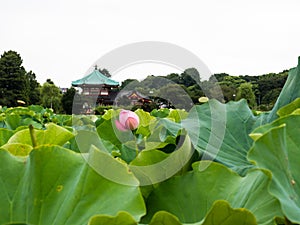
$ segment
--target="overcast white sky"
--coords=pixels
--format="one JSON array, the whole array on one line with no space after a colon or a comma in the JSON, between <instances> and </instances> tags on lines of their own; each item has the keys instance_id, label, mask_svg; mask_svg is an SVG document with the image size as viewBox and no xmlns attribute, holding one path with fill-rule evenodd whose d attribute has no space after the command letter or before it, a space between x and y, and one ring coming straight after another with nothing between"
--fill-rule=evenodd
<instances>
[{"instance_id":1,"label":"overcast white sky","mask_svg":"<svg viewBox=\"0 0 300 225\"><path fill-rule=\"evenodd\" d=\"M2 0L0 6L0 52L11 50L17 51L23 59L23 65L27 71L31 70L36 73L39 82L44 83L47 78L51 78L60 87L70 87L71 81L81 78L95 61L106 53L118 47L135 42L144 41L162 41L172 43L187 49L200 57L213 73L226 72L233 75L254 75L272 72L277 72L297 66L297 58L300 54L300 0L253 0L249 1L237 0L191 0L187 1L177 0L82 0ZM172 68L150 65L133 67L130 72L124 71L124 79L129 72L133 77L139 74L144 76L148 74L164 75L173 71Z\"/></svg>"}]
</instances>

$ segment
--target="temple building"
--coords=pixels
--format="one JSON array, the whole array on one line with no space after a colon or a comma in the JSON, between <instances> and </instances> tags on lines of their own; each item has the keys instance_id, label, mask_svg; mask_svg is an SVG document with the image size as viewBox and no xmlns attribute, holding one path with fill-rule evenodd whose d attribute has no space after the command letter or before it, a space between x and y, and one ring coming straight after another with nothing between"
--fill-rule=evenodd
<instances>
[{"instance_id":1,"label":"temple building","mask_svg":"<svg viewBox=\"0 0 300 225\"><path fill-rule=\"evenodd\" d=\"M95 67L95 70L91 73L81 79L72 82L72 86L75 87L80 95L88 97L92 97L94 100L96 97L96 104L111 105L112 105L116 96L118 92L119 82L115 81L104 75Z\"/></svg>"},{"instance_id":2,"label":"temple building","mask_svg":"<svg viewBox=\"0 0 300 225\"><path fill-rule=\"evenodd\" d=\"M100 72L95 65L94 71L81 79L76 80L72 82L72 86L77 90L77 94L73 101L73 113L77 114L93 114L95 108L99 105L105 106L112 105L123 107L134 106L146 106L153 102L149 97L135 90L126 90L124 89L120 90L119 86L119 82L113 80L108 77Z\"/></svg>"}]
</instances>

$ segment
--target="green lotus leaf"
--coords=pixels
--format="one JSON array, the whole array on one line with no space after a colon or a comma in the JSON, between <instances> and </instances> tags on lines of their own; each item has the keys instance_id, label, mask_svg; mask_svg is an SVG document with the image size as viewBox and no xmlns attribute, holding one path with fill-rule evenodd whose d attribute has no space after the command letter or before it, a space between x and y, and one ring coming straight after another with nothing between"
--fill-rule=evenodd
<instances>
[{"instance_id":1,"label":"green lotus leaf","mask_svg":"<svg viewBox=\"0 0 300 225\"><path fill-rule=\"evenodd\" d=\"M155 214L151 220L152 221L148 224L151 225L182 225L182 224L178 219L178 218L170 213L169 213L165 211L160 211L156 213Z\"/></svg>"},{"instance_id":2,"label":"green lotus leaf","mask_svg":"<svg viewBox=\"0 0 300 225\"><path fill-rule=\"evenodd\" d=\"M160 109L153 109L150 114L155 117L164 118L168 116L170 112L170 109L166 108L162 108Z\"/></svg>"},{"instance_id":3,"label":"green lotus leaf","mask_svg":"<svg viewBox=\"0 0 300 225\"><path fill-rule=\"evenodd\" d=\"M92 145L96 146L97 148L109 153L118 148L111 143L111 142L100 138L97 132L92 130L77 130L76 133L77 133L75 137L74 138L70 140L71 144L70 146L71 150L77 151L83 153L88 153Z\"/></svg>"},{"instance_id":4,"label":"green lotus leaf","mask_svg":"<svg viewBox=\"0 0 300 225\"><path fill-rule=\"evenodd\" d=\"M101 118L104 120L109 120L113 118L114 117L118 116L121 110L118 110L110 109L106 111L104 115L103 114Z\"/></svg>"},{"instance_id":5,"label":"green lotus leaf","mask_svg":"<svg viewBox=\"0 0 300 225\"><path fill-rule=\"evenodd\" d=\"M297 98L297 99L283 107L278 110L277 113L278 116L281 117L291 114L296 110L300 108L300 98Z\"/></svg>"},{"instance_id":6,"label":"green lotus leaf","mask_svg":"<svg viewBox=\"0 0 300 225\"><path fill-rule=\"evenodd\" d=\"M172 110L171 110L168 117L166 118L172 119L177 123L181 122L182 120L187 118L188 114L189 113L184 110L178 109L174 109Z\"/></svg>"},{"instance_id":7,"label":"green lotus leaf","mask_svg":"<svg viewBox=\"0 0 300 225\"><path fill-rule=\"evenodd\" d=\"M291 221L296 223L300 223L300 174L299 170L300 156L300 141L299 137L300 129L299 125L300 123L300 115L289 115L291 116L286 116L279 119L270 124L255 130L255 132L261 132L261 137L257 139L249 153L249 159L255 161L258 167L268 169L272 175L272 182L270 186L270 193L279 199L282 209L286 217Z\"/></svg>"},{"instance_id":8,"label":"green lotus leaf","mask_svg":"<svg viewBox=\"0 0 300 225\"><path fill-rule=\"evenodd\" d=\"M151 116L149 112L145 112L144 110L140 109L136 110L135 113L139 116L140 122L140 126L141 126L145 127L150 125L152 122L156 120L156 119L151 113Z\"/></svg>"},{"instance_id":9,"label":"green lotus leaf","mask_svg":"<svg viewBox=\"0 0 300 225\"><path fill-rule=\"evenodd\" d=\"M157 150L147 150L145 151L141 151L138 155L130 164L133 165L138 166L142 166L151 165L159 162L167 158L168 156L169 155L161 151Z\"/></svg>"},{"instance_id":10,"label":"green lotus leaf","mask_svg":"<svg viewBox=\"0 0 300 225\"><path fill-rule=\"evenodd\" d=\"M219 200L214 203L211 209L210 209L203 222L190 223L185 225L234 225L257 225L256 219L252 213L245 209L235 209L231 208L227 201ZM149 225L182 225L182 224L177 217L165 211L158 211L153 217Z\"/></svg>"},{"instance_id":11,"label":"green lotus leaf","mask_svg":"<svg viewBox=\"0 0 300 225\"><path fill-rule=\"evenodd\" d=\"M200 152L204 152L202 158L218 161L234 170L240 174L245 175L247 170L253 166L247 159L247 154L252 144L252 139L248 136L252 130L262 124L262 120L263 116L259 117L254 116L252 112L249 108L246 101L242 100L238 102L231 102L227 104L223 104L215 100L212 100L207 103L202 105L193 107L189 114L188 118L182 122L183 126L187 131L195 148Z\"/></svg>"},{"instance_id":12,"label":"green lotus leaf","mask_svg":"<svg viewBox=\"0 0 300 225\"><path fill-rule=\"evenodd\" d=\"M1 147L1 148L6 150L10 152L12 154L16 156L26 156L30 153L33 148L31 145L15 143L11 143L13 144L6 144Z\"/></svg>"},{"instance_id":13,"label":"green lotus leaf","mask_svg":"<svg viewBox=\"0 0 300 225\"><path fill-rule=\"evenodd\" d=\"M137 148L137 145L135 141L131 141L123 144L122 145L119 151L121 155L120 156L121 159L128 163L129 163L137 156L139 152Z\"/></svg>"},{"instance_id":14,"label":"green lotus leaf","mask_svg":"<svg viewBox=\"0 0 300 225\"><path fill-rule=\"evenodd\" d=\"M296 99L300 97L300 87L299 89L300 83L300 57L298 57L298 66L294 68L289 71L287 80L273 108L268 117L268 121L272 121L278 118L277 111L283 107L287 105Z\"/></svg>"},{"instance_id":15,"label":"green lotus leaf","mask_svg":"<svg viewBox=\"0 0 300 225\"><path fill-rule=\"evenodd\" d=\"M97 128L97 132L100 138L111 142L112 144L116 146L120 149L123 143L125 143L129 141L135 140L135 138L131 131L121 131L116 128L115 122L116 118L114 116L114 118L106 120L103 120Z\"/></svg>"},{"instance_id":16,"label":"green lotus leaf","mask_svg":"<svg viewBox=\"0 0 300 225\"><path fill-rule=\"evenodd\" d=\"M155 164L160 162L167 158L169 155L161 151L157 150L142 150L132 162L131 160L130 166L147 166ZM142 193L145 199L146 198L147 198L152 191L154 186L158 184L148 184L150 185L140 187Z\"/></svg>"},{"instance_id":17,"label":"green lotus leaf","mask_svg":"<svg viewBox=\"0 0 300 225\"><path fill-rule=\"evenodd\" d=\"M132 183L133 175L128 173L128 169L123 165L107 154L94 149L86 159L80 154L70 151L59 146L40 146L31 151L30 155L26 157L17 157L12 155L6 150L0 149L0 219L0 224L11 224L24 223L28 224L59 225L80 225L87 224L91 217L98 214L114 216L120 211L126 211L131 214L133 219L138 221L145 212L144 202L137 185L125 185L108 180L91 168L92 162L97 163L99 167L117 163L121 164L118 168L123 180Z\"/></svg>"},{"instance_id":18,"label":"green lotus leaf","mask_svg":"<svg viewBox=\"0 0 300 225\"><path fill-rule=\"evenodd\" d=\"M14 132L5 128L0 128L0 146L1 146L7 143L9 139L14 133Z\"/></svg>"},{"instance_id":19,"label":"green lotus leaf","mask_svg":"<svg viewBox=\"0 0 300 225\"><path fill-rule=\"evenodd\" d=\"M194 151L191 145L190 139L188 136L184 136L181 144L179 144L177 150L171 153L165 158L166 154L162 152L158 154L158 151L154 150L150 150L142 151L138 156L129 166L130 169L133 173L139 180L141 186L152 185L163 181L169 178L182 170L190 161L193 155Z\"/></svg>"},{"instance_id":20,"label":"green lotus leaf","mask_svg":"<svg viewBox=\"0 0 300 225\"><path fill-rule=\"evenodd\" d=\"M257 224L256 219L252 213L248 210L243 208L236 209L232 209L228 203L229 202L227 202L223 200L219 200L214 203L212 208L208 213L204 221L201 225L251 225L255 225Z\"/></svg>"},{"instance_id":21,"label":"green lotus leaf","mask_svg":"<svg viewBox=\"0 0 300 225\"><path fill-rule=\"evenodd\" d=\"M217 200L225 200L234 208L245 208L255 216L258 224L269 225L274 224L275 217L283 217L278 200L268 192L268 187L270 183L270 176L262 171L257 169L250 170L244 178L240 176L221 164L208 161L201 161L193 164L194 170L181 176L175 176L164 182L154 189L147 199L146 203L148 211L142 222L146 223L149 222L155 213L162 210L176 215L182 223L197 223L204 220L209 210Z\"/></svg>"},{"instance_id":22,"label":"green lotus leaf","mask_svg":"<svg viewBox=\"0 0 300 225\"><path fill-rule=\"evenodd\" d=\"M156 118L151 114L140 109L139 109L134 112L139 116L140 123L136 131L136 134L139 134L143 136L143 137L147 137L152 134L153 134L153 130L154 130L157 124L157 118Z\"/></svg>"},{"instance_id":23,"label":"green lotus leaf","mask_svg":"<svg viewBox=\"0 0 300 225\"><path fill-rule=\"evenodd\" d=\"M215 100L211 100L207 103L199 106L194 106L189 113L188 118L182 121L183 127L187 130L192 142L194 146L199 152L203 152L202 159L212 159L218 161L234 170L240 174L245 175L248 169L252 168L253 166L247 159L248 152L253 142L249 135L253 130L260 126L271 122L278 118L277 111L281 108L287 105L300 96L300 56L298 67L290 70L287 80L272 110L272 111L255 116L249 108L245 100L237 102L230 102L226 104L222 104ZM286 108L281 110L279 114L285 113Z\"/></svg>"},{"instance_id":24,"label":"green lotus leaf","mask_svg":"<svg viewBox=\"0 0 300 225\"><path fill-rule=\"evenodd\" d=\"M206 217L204 222L194 223L189 225L233 225L231 224L238 225L257 225L256 220L254 216L248 211L244 209L232 209L226 201L216 201ZM137 223L131 216L131 215L125 212L119 212L117 216L98 215L91 218L89 225L105 225L109 224L120 225L137 225ZM148 225L183 225L178 219L177 217L165 211L158 211L153 217Z\"/></svg>"},{"instance_id":25,"label":"green lotus leaf","mask_svg":"<svg viewBox=\"0 0 300 225\"><path fill-rule=\"evenodd\" d=\"M33 117L35 114L35 112L28 107L13 107L15 108L10 108L6 110L6 114L17 115L27 115L31 117Z\"/></svg>"},{"instance_id":26,"label":"green lotus leaf","mask_svg":"<svg viewBox=\"0 0 300 225\"><path fill-rule=\"evenodd\" d=\"M116 216L100 215L95 216L91 218L88 224L89 225L128 225L137 225L137 223L131 215L126 212L119 212Z\"/></svg>"},{"instance_id":27,"label":"green lotus leaf","mask_svg":"<svg viewBox=\"0 0 300 225\"><path fill-rule=\"evenodd\" d=\"M22 117L19 115L11 114L13 115L7 114L5 117L5 123L7 128L11 130L15 130L18 127L22 125L23 125L22 122Z\"/></svg>"},{"instance_id":28,"label":"green lotus leaf","mask_svg":"<svg viewBox=\"0 0 300 225\"><path fill-rule=\"evenodd\" d=\"M158 124L158 126L154 128L151 132L151 136L150 134L145 140L145 150L158 149L163 148L167 145L170 144L176 144L176 139L179 129L177 131L175 135L171 134L165 126L161 125L159 126Z\"/></svg>"},{"instance_id":29,"label":"green lotus leaf","mask_svg":"<svg viewBox=\"0 0 300 225\"><path fill-rule=\"evenodd\" d=\"M62 145L64 144L74 136L71 132L64 128L55 124L51 123L47 124L46 125L46 130L38 130L34 129L33 131L35 138L36 142L36 146L48 144L57 145ZM33 145L32 140L31 134L29 129L24 129L17 132L8 140L8 144L15 144L17 143L22 144Z\"/></svg>"},{"instance_id":30,"label":"green lotus leaf","mask_svg":"<svg viewBox=\"0 0 300 225\"><path fill-rule=\"evenodd\" d=\"M40 129L44 126L40 123L41 122L36 120L36 113L29 108L23 107L17 107L13 108L9 108L9 109L5 111L5 123L8 129L15 130L20 126L27 126L30 124L34 126L36 128Z\"/></svg>"}]
</instances>

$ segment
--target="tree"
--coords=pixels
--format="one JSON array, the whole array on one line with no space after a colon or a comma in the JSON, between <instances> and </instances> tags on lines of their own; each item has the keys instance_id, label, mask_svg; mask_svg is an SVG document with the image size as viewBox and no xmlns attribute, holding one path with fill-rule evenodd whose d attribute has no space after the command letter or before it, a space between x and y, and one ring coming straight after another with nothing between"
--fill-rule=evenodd
<instances>
[{"instance_id":1,"label":"tree","mask_svg":"<svg viewBox=\"0 0 300 225\"><path fill-rule=\"evenodd\" d=\"M176 73L172 73L164 77L167 79L175 83L180 84L180 75Z\"/></svg>"},{"instance_id":2,"label":"tree","mask_svg":"<svg viewBox=\"0 0 300 225\"><path fill-rule=\"evenodd\" d=\"M129 85L130 86L135 86L139 85L139 81L135 79L127 79L123 81L122 82L120 88L121 89L122 89Z\"/></svg>"},{"instance_id":3,"label":"tree","mask_svg":"<svg viewBox=\"0 0 300 225\"><path fill-rule=\"evenodd\" d=\"M74 97L76 93L76 90L72 87L68 89L67 90L63 95L61 100L63 109L64 109L65 113L70 114L72 114L72 109L73 105Z\"/></svg>"},{"instance_id":4,"label":"tree","mask_svg":"<svg viewBox=\"0 0 300 225\"><path fill-rule=\"evenodd\" d=\"M37 82L36 77L36 75L31 71L29 71L26 75L28 83L28 86L30 90L29 93L29 104L40 104L41 100L40 91L41 85Z\"/></svg>"},{"instance_id":5,"label":"tree","mask_svg":"<svg viewBox=\"0 0 300 225\"><path fill-rule=\"evenodd\" d=\"M104 69L99 68L98 71L104 75L108 77L111 77L111 75L109 71L107 69L103 68Z\"/></svg>"},{"instance_id":6,"label":"tree","mask_svg":"<svg viewBox=\"0 0 300 225\"><path fill-rule=\"evenodd\" d=\"M202 90L198 84L194 84L196 85L190 86L187 88L186 89L190 97L194 103L199 103L199 101L198 101L200 97L204 95L204 94Z\"/></svg>"},{"instance_id":7,"label":"tree","mask_svg":"<svg viewBox=\"0 0 300 225\"><path fill-rule=\"evenodd\" d=\"M60 112L62 109L61 105L61 101L62 95L60 90L54 83L52 84L48 82L45 82L41 88L41 94L42 106L50 108L57 112Z\"/></svg>"},{"instance_id":8,"label":"tree","mask_svg":"<svg viewBox=\"0 0 300 225\"><path fill-rule=\"evenodd\" d=\"M256 104L256 99L254 93L252 89L252 84L250 83L242 83L238 89L237 96L236 95L236 100L245 99L247 100L249 107L253 108Z\"/></svg>"},{"instance_id":9,"label":"tree","mask_svg":"<svg viewBox=\"0 0 300 225\"><path fill-rule=\"evenodd\" d=\"M231 101L235 100L235 98L236 88L230 85L224 84L220 84L220 87L222 91L225 103Z\"/></svg>"},{"instance_id":10,"label":"tree","mask_svg":"<svg viewBox=\"0 0 300 225\"><path fill-rule=\"evenodd\" d=\"M185 86L176 84L167 84L159 89L159 93L157 97L158 97L163 100L163 104L164 103L169 107L181 109L191 110L190 109L193 105L193 101L185 90Z\"/></svg>"},{"instance_id":11,"label":"tree","mask_svg":"<svg viewBox=\"0 0 300 225\"><path fill-rule=\"evenodd\" d=\"M29 92L30 90L28 84L29 84L26 78L26 72L22 64L22 59L18 53L14 51L7 51L9 52L4 52L0 59L0 105L17 106L17 100L21 100L28 103L29 99Z\"/></svg>"},{"instance_id":12,"label":"tree","mask_svg":"<svg viewBox=\"0 0 300 225\"><path fill-rule=\"evenodd\" d=\"M189 68L185 70L184 71L181 75L182 81L184 83L181 83L187 87L197 84L200 84L201 80L200 75L197 69L195 68Z\"/></svg>"},{"instance_id":13,"label":"tree","mask_svg":"<svg viewBox=\"0 0 300 225\"><path fill-rule=\"evenodd\" d=\"M212 74L214 75L210 76L209 81L214 81L215 79L220 82L224 80L225 77L230 76L229 74L225 73L219 73L217 74Z\"/></svg>"},{"instance_id":14,"label":"tree","mask_svg":"<svg viewBox=\"0 0 300 225\"><path fill-rule=\"evenodd\" d=\"M46 82L50 84L53 84L54 86L54 82L49 78L45 80L47 81Z\"/></svg>"}]
</instances>

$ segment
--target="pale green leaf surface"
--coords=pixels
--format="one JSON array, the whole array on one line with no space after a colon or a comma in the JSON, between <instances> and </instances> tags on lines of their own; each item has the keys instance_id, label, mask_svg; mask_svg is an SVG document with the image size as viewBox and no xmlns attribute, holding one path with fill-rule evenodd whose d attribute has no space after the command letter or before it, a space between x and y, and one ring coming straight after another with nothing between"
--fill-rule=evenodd
<instances>
[{"instance_id":1,"label":"pale green leaf surface","mask_svg":"<svg viewBox=\"0 0 300 225\"><path fill-rule=\"evenodd\" d=\"M126 212L122 212L122 211L115 216L101 215L97 215L91 218L88 225L137 225L137 222L133 219L131 215Z\"/></svg>"},{"instance_id":2,"label":"pale green leaf surface","mask_svg":"<svg viewBox=\"0 0 300 225\"><path fill-rule=\"evenodd\" d=\"M57 146L42 146L33 150L28 157L24 157L20 158L12 155L5 150L0 150L0 218L0 224L15 223L19 223L51 225L80 225L87 224L91 216L98 214L102 214L114 216L120 211L126 211L131 214L135 220L139 220L145 211L144 203L141 195L138 186L132 186L124 185L110 181L97 173L89 167L84 159L81 155ZM105 153L98 151L93 151L89 159L91 162L93 158L98 164L109 163L113 163L117 161ZM123 180L132 179L132 175L128 174L125 167L121 166L119 170L123 171ZM98 160L103 158L103 162ZM107 157L101 157L105 154Z\"/></svg>"},{"instance_id":3,"label":"pale green leaf surface","mask_svg":"<svg viewBox=\"0 0 300 225\"><path fill-rule=\"evenodd\" d=\"M0 128L0 146L1 146L7 143L9 139L14 133L14 132L5 128Z\"/></svg>"},{"instance_id":4,"label":"pale green leaf surface","mask_svg":"<svg viewBox=\"0 0 300 225\"><path fill-rule=\"evenodd\" d=\"M234 208L244 208L251 212L256 217L258 224L269 225L274 224L274 220L276 216L282 216L279 203L268 191L268 186L270 182L270 177L260 170L251 170L245 177L241 177L221 164L207 161L194 163L194 171L189 172L181 176L175 176L162 183L152 191L146 202L148 211L142 222L149 222L155 213L162 210L167 211L177 216L182 223L196 223L203 220L215 201L220 200L226 200Z\"/></svg>"},{"instance_id":5,"label":"pale green leaf surface","mask_svg":"<svg viewBox=\"0 0 300 225\"><path fill-rule=\"evenodd\" d=\"M300 174L299 170L300 160L300 140L299 136L300 130L300 115L292 115L285 117L283 117L264 127L257 129L256 133L260 131L264 134L259 139L258 138L249 153L249 159L255 161L258 167L268 169L272 174L272 182L270 186L270 192L279 199L283 211L287 218L293 222L300 223Z\"/></svg>"},{"instance_id":6,"label":"pale green leaf surface","mask_svg":"<svg viewBox=\"0 0 300 225\"><path fill-rule=\"evenodd\" d=\"M247 159L248 152L253 143L249 135L253 130L260 126L273 121L278 118L277 111L281 108L287 105L300 96L300 56L298 59L298 67L290 70L287 80L272 110L268 113L262 113L255 117L247 105L246 101L230 102L225 105L213 100L211 100L207 103L200 106L196 106L192 108L187 119L182 121L184 127L187 131L196 149L200 152L204 152L203 159L213 159L220 162L238 172L239 174L244 175L248 169L253 167ZM294 105L279 111L280 115L291 111Z\"/></svg>"},{"instance_id":7,"label":"pale green leaf surface","mask_svg":"<svg viewBox=\"0 0 300 225\"><path fill-rule=\"evenodd\" d=\"M242 208L236 209L231 208L227 201L219 200L214 203L212 208L208 213L204 221L201 225L255 225L257 224L256 219L253 214L249 211L245 209Z\"/></svg>"},{"instance_id":8,"label":"pale green leaf surface","mask_svg":"<svg viewBox=\"0 0 300 225\"><path fill-rule=\"evenodd\" d=\"M297 99L286 105L278 110L277 113L278 116L281 117L291 114L297 109L300 108L300 98L297 98Z\"/></svg>"},{"instance_id":9,"label":"pale green leaf surface","mask_svg":"<svg viewBox=\"0 0 300 225\"><path fill-rule=\"evenodd\" d=\"M75 136L71 133L71 132L64 128L55 124L51 123L50 123L46 125L46 130L38 130L34 129L34 135L36 136L37 146L42 145L48 144L57 145L62 145ZM29 129L24 129L15 133L8 141L9 144L16 143L31 145L32 145L32 142Z\"/></svg>"},{"instance_id":10,"label":"pale green leaf surface","mask_svg":"<svg viewBox=\"0 0 300 225\"><path fill-rule=\"evenodd\" d=\"M33 148L31 145L15 143L10 143L12 144L6 144L1 147L1 148L6 150L10 152L12 154L16 156L27 156Z\"/></svg>"},{"instance_id":11,"label":"pale green leaf surface","mask_svg":"<svg viewBox=\"0 0 300 225\"><path fill-rule=\"evenodd\" d=\"M200 152L203 152L203 159L209 159L218 161L243 175L245 174L248 169L254 167L247 159L247 153L252 144L252 139L248 136L254 128L262 124L262 118L255 117L249 108L246 101L244 100L237 102L231 102L227 104L223 104L215 100L212 100L207 103L202 105L193 107L189 114L188 118L182 122L184 127L187 131L195 148Z\"/></svg>"},{"instance_id":12,"label":"pale green leaf surface","mask_svg":"<svg viewBox=\"0 0 300 225\"><path fill-rule=\"evenodd\" d=\"M164 153L159 153L155 151L148 150L150 151L141 152L137 159L132 162L129 166L130 169L139 180L142 186L155 184L165 180L176 174L178 172L187 164L193 155L194 151L191 145L190 139L187 135L183 141L182 145L179 145L177 150L173 152L166 157ZM149 157L146 160L146 156Z\"/></svg>"},{"instance_id":13,"label":"pale green leaf surface","mask_svg":"<svg viewBox=\"0 0 300 225\"><path fill-rule=\"evenodd\" d=\"M273 108L268 117L268 121L272 121L278 118L277 111L288 104L292 102L296 99L300 97L300 57L298 57L298 66L290 70L288 74L288 77L282 90Z\"/></svg>"}]
</instances>

